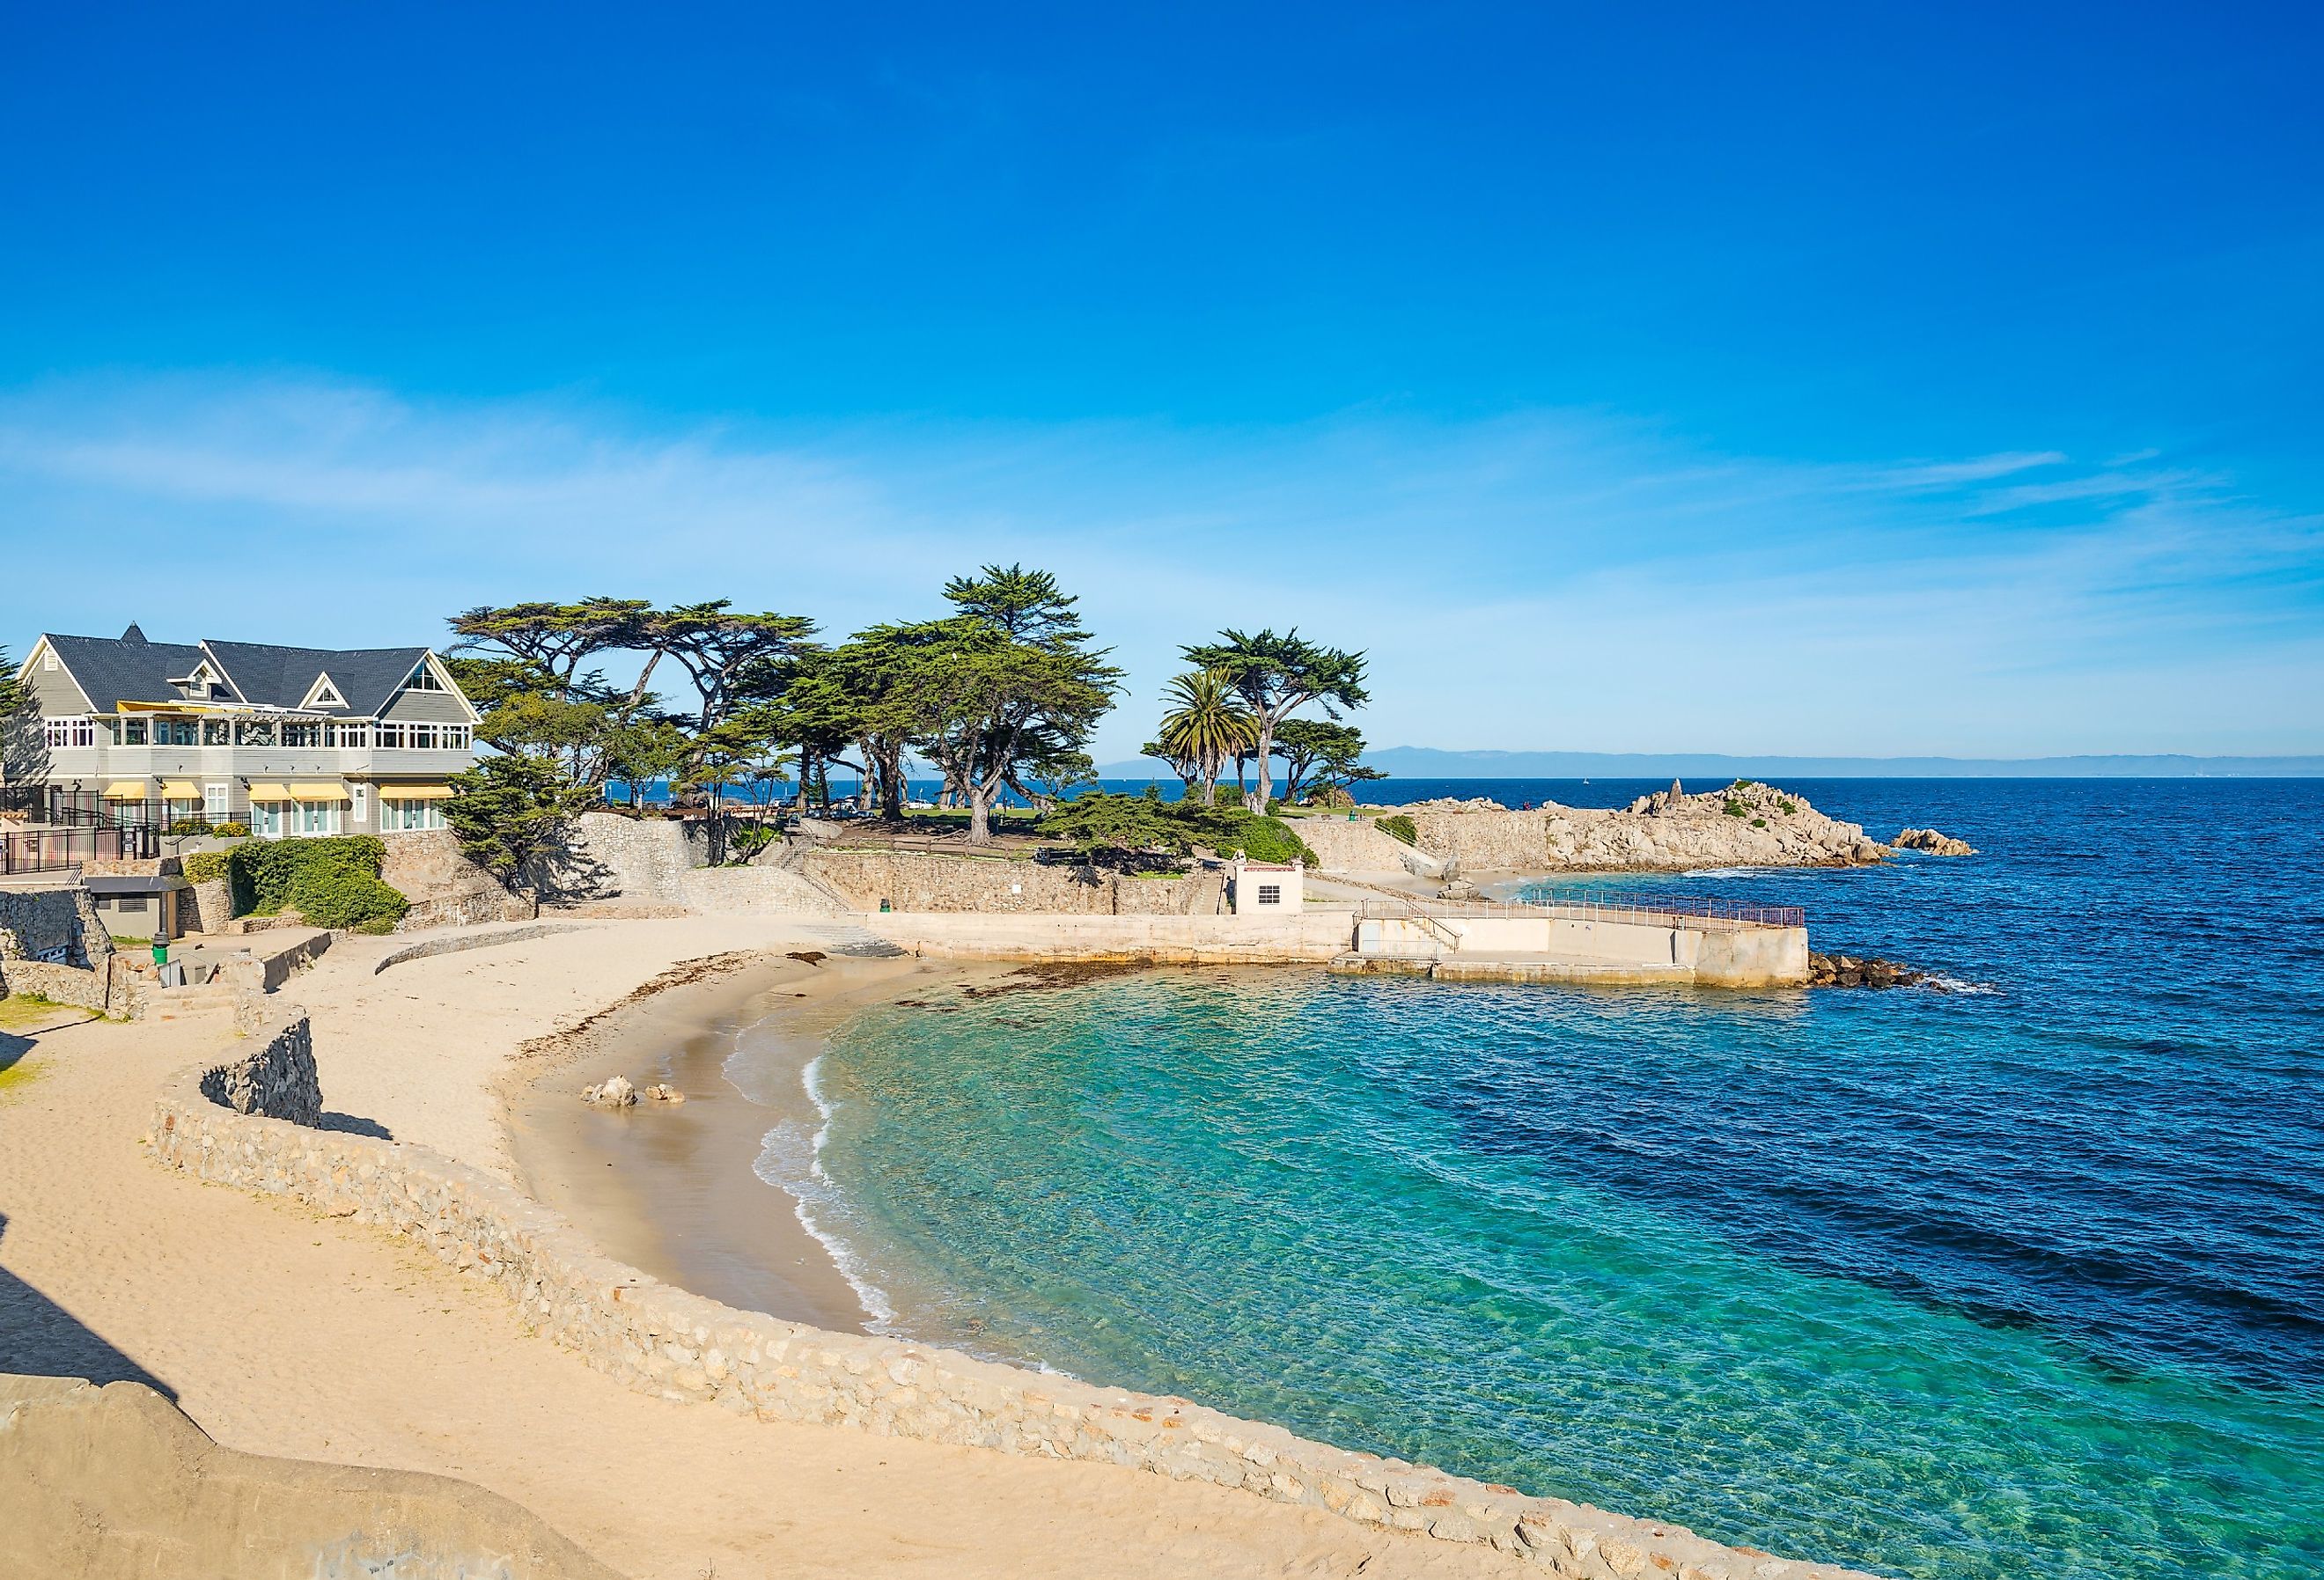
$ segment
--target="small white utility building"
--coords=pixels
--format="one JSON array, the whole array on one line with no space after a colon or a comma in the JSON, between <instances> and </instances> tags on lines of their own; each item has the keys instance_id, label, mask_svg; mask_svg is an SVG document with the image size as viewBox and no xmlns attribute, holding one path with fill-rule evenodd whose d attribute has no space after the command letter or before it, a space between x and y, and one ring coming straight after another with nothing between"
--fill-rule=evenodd
<instances>
[{"instance_id":1,"label":"small white utility building","mask_svg":"<svg viewBox=\"0 0 2324 1580\"><path fill-rule=\"evenodd\" d=\"M1252 862L1238 855L1229 868L1229 898L1232 912L1237 915L1300 915L1304 905L1304 864L1296 862L1288 864Z\"/></svg>"}]
</instances>

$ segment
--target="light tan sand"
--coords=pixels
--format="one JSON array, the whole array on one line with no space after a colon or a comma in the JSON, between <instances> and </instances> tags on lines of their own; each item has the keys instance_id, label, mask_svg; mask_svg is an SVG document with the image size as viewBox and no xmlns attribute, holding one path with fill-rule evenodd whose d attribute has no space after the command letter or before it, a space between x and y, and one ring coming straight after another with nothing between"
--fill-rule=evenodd
<instances>
[{"instance_id":1,"label":"light tan sand","mask_svg":"<svg viewBox=\"0 0 2324 1580\"><path fill-rule=\"evenodd\" d=\"M521 1327L503 1298L383 1233L319 1217L292 1203L202 1185L160 1168L138 1146L163 1077L228 1042L222 1028L95 1023L41 1034L0 1101L0 1370L147 1379L161 1387L221 1443L241 1450L458 1474L518 1501L616 1567L644 1580L781 1576L1511 1576L1538 1575L1531 1566L1486 1550L1360 1529L1323 1512L1111 1467L1038 1461L828 1428L766 1423L635 1394ZM281 996L313 1009L327 1108L508 1176L512 1168L493 1096L520 1041L604 1006L677 960L794 938L776 922L637 921L368 974L383 943L346 944Z\"/></svg>"},{"instance_id":2,"label":"light tan sand","mask_svg":"<svg viewBox=\"0 0 2324 1580\"><path fill-rule=\"evenodd\" d=\"M754 1175L753 1166L779 1113L748 1100L725 1076L740 1028L752 1026L760 1059L795 1083L828 1030L868 1004L906 993L941 970L914 959L832 959L810 965L787 959L660 993L614 1012L571 1042L572 1056L513 1093L509 1125L520 1179L528 1191L585 1227L606 1252L659 1279L727 1304L830 1328L861 1332L869 1316L824 1245L807 1232L788 1197ZM619 1074L641 1089L665 1083L686 1094L686 1103L605 1109L576 1101L577 1091Z\"/></svg>"}]
</instances>

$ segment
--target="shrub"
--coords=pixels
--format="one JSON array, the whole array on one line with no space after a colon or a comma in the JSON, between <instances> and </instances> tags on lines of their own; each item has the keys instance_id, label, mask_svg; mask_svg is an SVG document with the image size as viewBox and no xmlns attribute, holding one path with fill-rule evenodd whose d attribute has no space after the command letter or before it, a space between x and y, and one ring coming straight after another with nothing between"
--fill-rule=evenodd
<instances>
[{"instance_id":1,"label":"shrub","mask_svg":"<svg viewBox=\"0 0 2324 1580\"><path fill-rule=\"evenodd\" d=\"M169 824L164 832L171 836L187 836L205 835L211 831L211 825L206 818L193 818L177 819Z\"/></svg>"},{"instance_id":2,"label":"shrub","mask_svg":"<svg viewBox=\"0 0 2324 1580\"><path fill-rule=\"evenodd\" d=\"M407 898L374 874L354 866L314 863L300 874L292 892L292 902L312 926L383 932L390 930L410 908Z\"/></svg>"},{"instance_id":3,"label":"shrub","mask_svg":"<svg viewBox=\"0 0 2324 1580\"><path fill-rule=\"evenodd\" d=\"M230 881L235 914L274 914L291 907L318 927L386 931L406 913L410 901L379 877L385 849L383 840L372 836L347 836L248 843L223 852L200 853L187 861L185 871L191 881L206 881L195 873L223 874Z\"/></svg>"},{"instance_id":4,"label":"shrub","mask_svg":"<svg viewBox=\"0 0 2324 1580\"><path fill-rule=\"evenodd\" d=\"M1767 827L1766 820L1764 817L1756 817L1751 819L1751 827L1761 828Z\"/></svg>"},{"instance_id":5,"label":"shrub","mask_svg":"<svg viewBox=\"0 0 2324 1580\"><path fill-rule=\"evenodd\" d=\"M1376 819L1374 826L1382 832L1409 846L1417 846L1417 830L1414 820L1407 815L1397 814Z\"/></svg>"},{"instance_id":6,"label":"shrub","mask_svg":"<svg viewBox=\"0 0 2324 1580\"><path fill-rule=\"evenodd\" d=\"M1748 808L1740 801L1730 797L1724 802L1723 810L1725 815L1735 818L1744 818L1749 815Z\"/></svg>"},{"instance_id":7,"label":"shrub","mask_svg":"<svg viewBox=\"0 0 2324 1580\"><path fill-rule=\"evenodd\" d=\"M1797 804L1788 799L1779 799L1777 803L1780 811L1786 816L1796 815L1799 810Z\"/></svg>"},{"instance_id":8,"label":"shrub","mask_svg":"<svg viewBox=\"0 0 2324 1580\"><path fill-rule=\"evenodd\" d=\"M228 877L228 858L231 853L226 850L211 850L196 853L184 857L181 863L182 874L189 882L198 883L217 881Z\"/></svg>"},{"instance_id":9,"label":"shrub","mask_svg":"<svg viewBox=\"0 0 2324 1580\"><path fill-rule=\"evenodd\" d=\"M237 821L226 821L212 824L208 832L213 837L244 839L250 837L250 831L246 824Z\"/></svg>"}]
</instances>

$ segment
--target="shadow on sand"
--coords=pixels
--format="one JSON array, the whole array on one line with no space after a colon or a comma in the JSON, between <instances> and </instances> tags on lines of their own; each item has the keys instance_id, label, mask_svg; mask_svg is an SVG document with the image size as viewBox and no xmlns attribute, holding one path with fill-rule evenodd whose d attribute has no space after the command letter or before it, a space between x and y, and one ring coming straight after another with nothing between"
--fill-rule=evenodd
<instances>
[{"instance_id":1,"label":"shadow on sand","mask_svg":"<svg viewBox=\"0 0 2324 1580\"><path fill-rule=\"evenodd\" d=\"M5 1268L0 1266L0 1372L84 1378L98 1384L124 1380L142 1383L175 1400L175 1391L96 1334L64 1308ZM4 1249L8 1219L0 1214L0 1249ZM10 1056L0 1049L0 1061Z\"/></svg>"}]
</instances>

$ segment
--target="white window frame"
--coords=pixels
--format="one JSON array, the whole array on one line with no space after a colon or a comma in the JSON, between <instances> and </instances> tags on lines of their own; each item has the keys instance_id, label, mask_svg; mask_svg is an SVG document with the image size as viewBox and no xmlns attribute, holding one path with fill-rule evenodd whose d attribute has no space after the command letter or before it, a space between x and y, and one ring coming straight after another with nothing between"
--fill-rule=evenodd
<instances>
[{"instance_id":1,"label":"white window frame","mask_svg":"<svg viewBox=\"0 0 2324 1580\"><path fill-rule=\"evenodd\" d=\"M1257 903L1260 905L1279 905L1283 902L1281 883L1263 883L1257 886Z\"/></svg>"},{"instance_id":2,"label":"white window frame","mask_svg":"<svg viewBox=\"0 0 2324 1580\"><path fill-rule=\"evenodd\" d=\"M357 782L350 787L351 821L359 826L369 822L369 786Z\"/></svg>"},{"instance_id":3,"label":"white window frame","mask_svg":"<svg viewBox=\"0 0 2324 1580\"><path fill-rule=\"evenodd\" d=\"M248 825L254 836L272 839L285 836L288 820L284 808L295 806L294 802L254 800L250 803Z\"/></svg>"},{"instance_id":4,"label":"white window frame","mask_svg":"<svg viewBox=\"0 0 2324 1580\"><path fill-rule=\"evenodd\" d=\"M96 744L96 722L91 716L51 716L43 719L45 744L51 750L92 747Z\"/></svg>"},{"instance_id":5,"label":"white window frame","mask_svg":"<svg viewBox=\"0 0 2324 1580\"><path fill-rule=\"evenodd\" d=\"M291 832L298 837L322 837L342 833L342 804L337 802L292 801Z\"/></svg>"},{"instance_id":6,"label":"white window frame","mask_svg":"<svg viewBox=\"0 0 2324 1580\"><path fill-rule=\"evenodd\" d=\"M204 784L203 816L212 822L227 820L230 812L231 787L227 782L210 781Z\"/></svg>"},{"instance_id":7,"label":"white window frame","mask_svg":"<svg viewBox=\"0 0 2324 1580\"><path fill-rule=\"evenodd\" d=\"M437 830L447 827L440 799L397 798L382 791L379 827L383 833Z\"/></svg>"}]
</instances>

